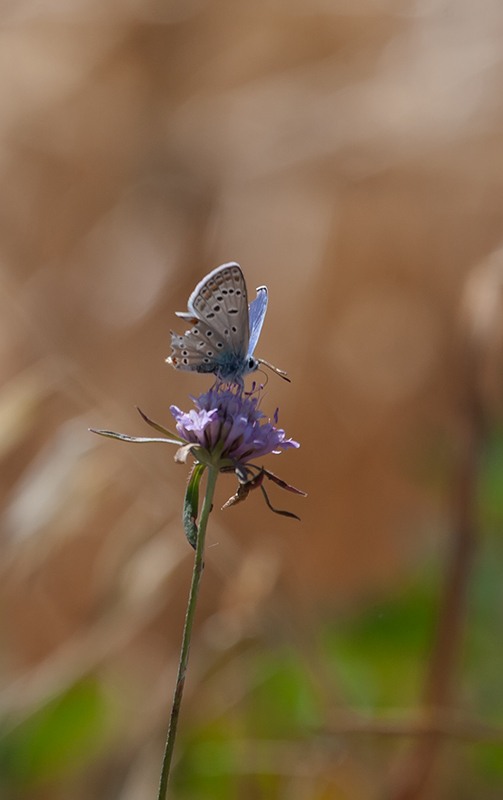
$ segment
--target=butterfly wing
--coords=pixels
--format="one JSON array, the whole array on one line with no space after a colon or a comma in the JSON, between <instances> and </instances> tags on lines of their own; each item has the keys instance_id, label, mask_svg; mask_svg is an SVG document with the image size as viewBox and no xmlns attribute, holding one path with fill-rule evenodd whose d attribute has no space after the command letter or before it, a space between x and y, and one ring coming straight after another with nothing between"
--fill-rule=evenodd
<instances>
[{"instance_id":1,"label":"butterfly wing","mask_svg":"<svg viewBox=\"0 0 503 800\"><path fill-rule=\"evenodd\" d=\"M246 285L240 266L234 262L223 265L210 272L196 287L188 299L188 312L177 312L178 316L192 323L193 327L182 336L171 332L172 355L166 360L175 367L182 370L219 374L223 377L238 377L244 372L249 338L248 309Z\"/></svg>"},{"instance_id":2,"label":"butterfly wing","mask_svg":"<svg viewBox=\"0 0 503 800\"><path fill-rule=\"evenodd\" d=\"M267 309L268 299L268 294L267 287L263 286L257 288L257 297L250 303L249 310L249 328L250 332L247 356L250 357L252 356L259 338Z\"/></svg>"},{"instance_id":3,"label":"butterfly wing","mask_svg":"<svg viewBox=\"0 0 503 800\"><path fill-rule=\"evenodd\" d=\"M225 345L212 334L212 340L204 338L200 329L201 321L194 320L195 324L193 328L182 336L171 331L171 340L172 354L166 361L179 370L200 372L205 373L218 372L220 364L219 354L224 351ZM206 334L210 329L206 327Z\"/></svg>"},{"instance_id":4,"label":"butterfly wing","mask_svg":"<svg viewBox=\"0 0 503 800\"><path fill-rule=\"evenodd\" d=\"M212 330L214 335L218 336L236 356L245 357L248 349L249 333L247 292L243 273L238 263L230 262L219 267L210 272L196 287L190 296L188 302L189 314L206 324Z\"/></svg>"}]
</instances>

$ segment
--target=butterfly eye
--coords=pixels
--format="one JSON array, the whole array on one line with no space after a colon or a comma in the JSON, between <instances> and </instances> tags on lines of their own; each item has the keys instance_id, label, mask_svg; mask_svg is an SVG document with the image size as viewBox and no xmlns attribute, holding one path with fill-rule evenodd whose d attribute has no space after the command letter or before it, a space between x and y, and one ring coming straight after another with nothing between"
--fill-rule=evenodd
<instances>
[{"instance_id":1,"label":"butterfly eye","mask_svg":"<svg viewBox=\"0 0 503 800\"><path fill-rule=\"evenodd\" d=\"M250 370L254 368L255 366L255 359L252 357L250 357L248 361L248 366Z\"/></svg>"}]
</instances>

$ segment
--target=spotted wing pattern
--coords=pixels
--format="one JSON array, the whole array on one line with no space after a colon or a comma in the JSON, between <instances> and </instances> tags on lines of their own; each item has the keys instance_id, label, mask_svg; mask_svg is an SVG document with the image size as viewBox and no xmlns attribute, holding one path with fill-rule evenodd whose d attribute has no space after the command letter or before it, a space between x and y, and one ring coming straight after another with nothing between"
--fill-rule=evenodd
<instances>
[{"instance_id":1,"label":"spotted wing pattern","mask_svg":"<svg viewBox=\"0 0 503 800\"><path fill-rule=\"evenodd\" d=\"M223 265L210 272L198 285L190 297L188 303L189 312L194 312L194 317L209 324L216 335L220 335L235 354L245 355L248 347L249 333L247 292L244 277L240 266L234 262Z\"/></svg>"},{"instance_id":2,"label":"spotted wing pattern","mask_svg":"<svg viewBox=\"0 0 503 800\"><path fill-rule=\"evenodd\" d=\"M208 373L214 372L222 377L241 377L246 370L246 360L249 338L248 308L246 286L243 274L239 265L233 262L223 265L210 272L196 287L190 296L188 303L188 312L177 312L177 315L190 322L194 326L183 335L171 333L172 355L166 360L178 369Z\"/></svg>"}]
</instances>

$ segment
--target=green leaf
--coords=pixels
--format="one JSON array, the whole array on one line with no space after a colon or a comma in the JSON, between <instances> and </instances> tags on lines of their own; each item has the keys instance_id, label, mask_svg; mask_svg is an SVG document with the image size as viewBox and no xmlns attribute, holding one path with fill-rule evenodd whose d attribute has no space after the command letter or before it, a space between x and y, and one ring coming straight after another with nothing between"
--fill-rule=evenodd
<instances>
[{"instance_id":1,"label":"green leaf","mask_svg":"<svg viewBox=\"0 0 503 800\"><path fill-rule=\"evenodd\" d=\"M185 495L183 510L183 523L187 539L190 545L195 549L197 541L198 530L196 522L198 514L199 492L199 487L201 479L205 469L205 465L200 463L196 463L191 471Z\"/></svg>"}]
</instances>

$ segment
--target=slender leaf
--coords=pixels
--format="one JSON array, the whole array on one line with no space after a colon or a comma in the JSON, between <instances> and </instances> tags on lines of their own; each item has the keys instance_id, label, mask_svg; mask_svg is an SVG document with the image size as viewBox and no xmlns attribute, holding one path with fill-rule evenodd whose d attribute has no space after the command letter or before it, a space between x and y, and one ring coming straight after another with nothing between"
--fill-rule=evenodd
<instances>
[{"instance_id":1,"label":"slender leaf","mask_svg":"<svg viewBox=\"0 0 503 800\"><path fill-rule=\"evenodd\" d=\"M195 549L197 541L198 529L196 522L198 514L199 492L199 487L201 479L205 469L205 465L200 463L196 463L191 471L185 495L183 510L183 523L186 537L190 545Z\"/></svg>"},{"instance_id":2,"label":"slender leaf","mask_svg":"<svg viewBox=\"0 0 503 800\"><path fill-rule=\"evenodd\" d=\"M89 429L89 431L105 437L117 439L128 442L140 443L155 442L169 443L172 444L179 445L179 440L172 440L164 438L134 437L116 432L105 430Z\"/></svg>"}]
</instances>

